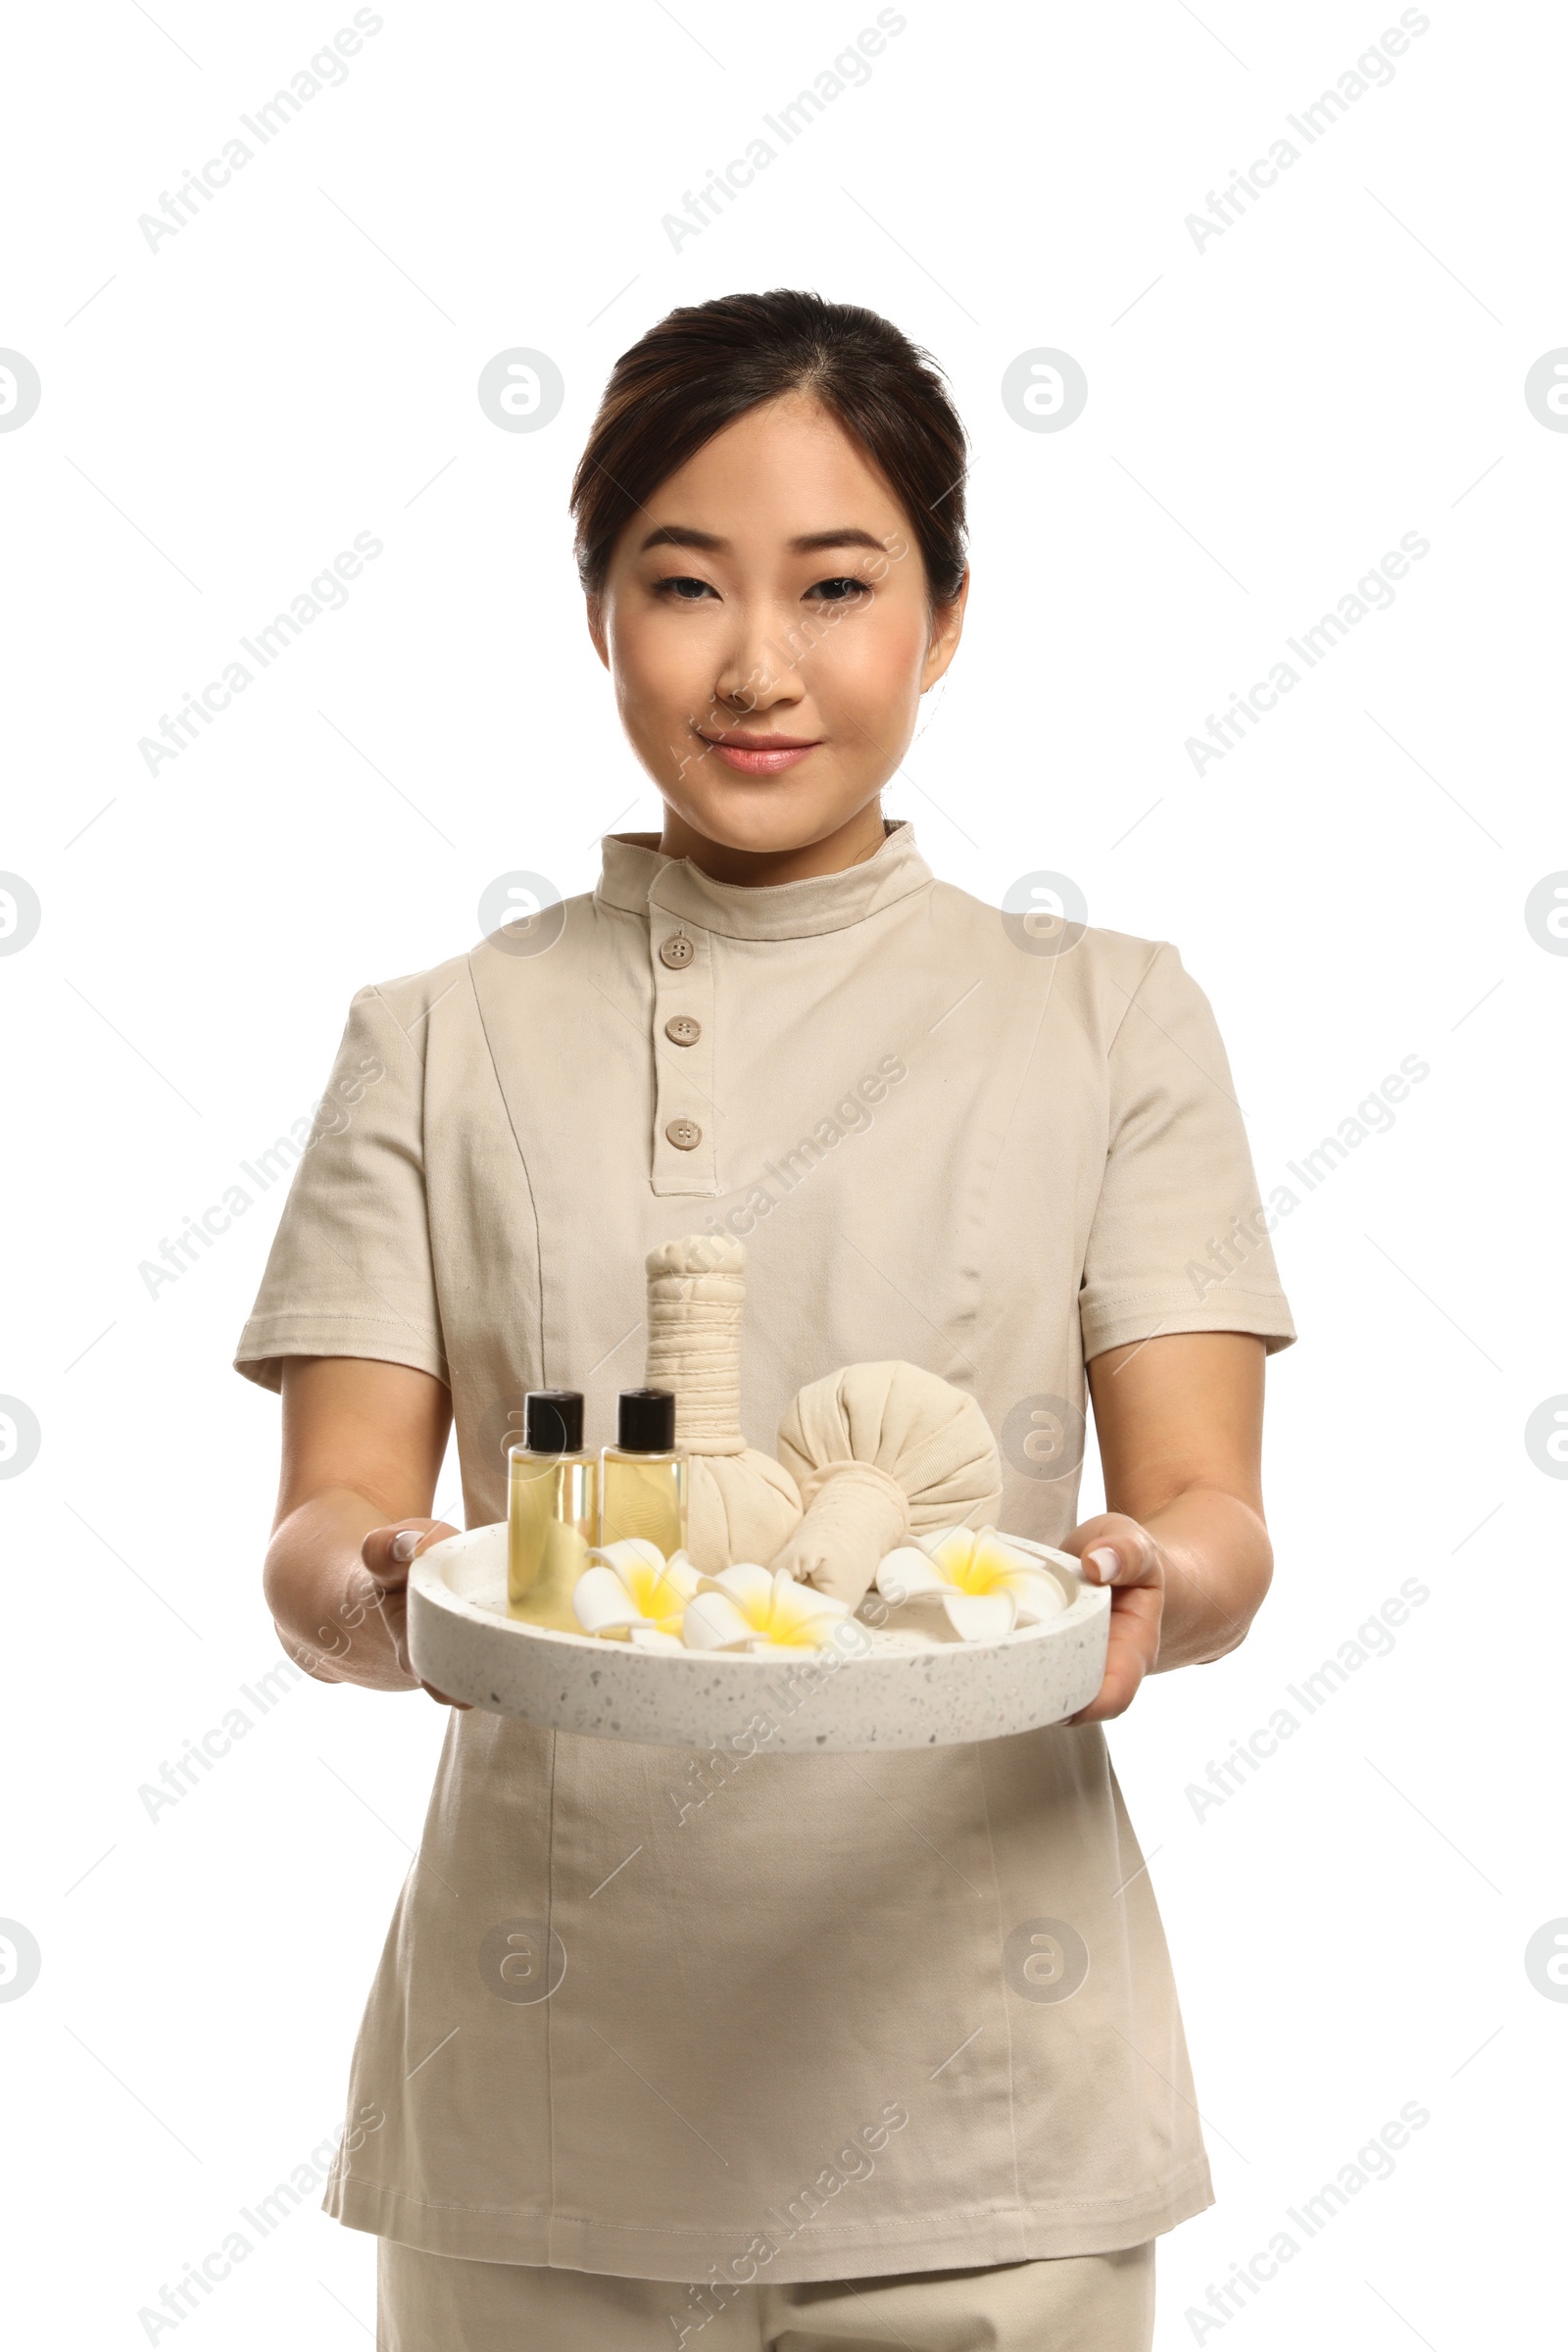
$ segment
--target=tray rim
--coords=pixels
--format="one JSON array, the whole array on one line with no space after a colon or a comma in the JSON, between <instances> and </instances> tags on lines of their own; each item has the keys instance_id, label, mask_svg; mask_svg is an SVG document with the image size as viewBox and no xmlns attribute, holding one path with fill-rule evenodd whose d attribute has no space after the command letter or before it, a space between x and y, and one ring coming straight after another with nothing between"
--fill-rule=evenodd
<instances>
[{"instance_id":1,"label":"tray rim","mask_svg":"<svg viewBox=\"0 0 1568 2352\"><path fill-rule=\"evenodd\" d=\"M628 1655L644 1657L667 1670L691 1663L709 1671L730 1667L777 1671L788 1653L687 1649L676 1652L641 1650L631 1643L608 1643L600 1637L535 1625L504 1615L457 1592L446 1580L445 1567L487 1538L505 1537L507 1521L499 1520L462 1531L421 1552L411 1565L408 1588L424 1602L470 1621L502 1637L577 1652L611 1647L618 1659ZM888 1664L901 1654L925 1659L1019 1649L1033 1642L1087 1628L1110 1608L1110 1589L1086 1584L1077 1558L1055 1547L997 1529L1002 1540L1046 1561L1077 1590L1064 1612L1032 1626L1017 1628L998 1641L942 1642L931 1649L901 1653L878 1647L857 1654L837 1651L841 1673L870 1664ZM798 1653L803 1662L816 1653L804 1646ZM864 1623L852 1613L848 1623Z\"/></svg>"}]
</instances>

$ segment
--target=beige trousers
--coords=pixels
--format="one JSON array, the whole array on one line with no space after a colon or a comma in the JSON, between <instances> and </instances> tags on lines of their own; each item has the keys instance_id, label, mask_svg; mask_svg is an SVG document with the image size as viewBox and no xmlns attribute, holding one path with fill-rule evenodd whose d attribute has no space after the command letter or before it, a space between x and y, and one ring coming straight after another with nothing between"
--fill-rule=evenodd
<instances>
[{"instance_id":1,"label":"beige trousers","mask_svg":"<svg viewBox=\"0 0 1568 2352\"><path fill-rule=\"evenodd\" d=\"M973 2270L928 2272L843 2281L761 2284L720 2290L536 2266L491 2263L435 2255L383 2238L378 2239L378 2352L855 2352L856 2347L905 2347L906 2352L1150 2352L1153 2320L1153 2241L1111 2253Z\"/></svg>"}]
</instances>

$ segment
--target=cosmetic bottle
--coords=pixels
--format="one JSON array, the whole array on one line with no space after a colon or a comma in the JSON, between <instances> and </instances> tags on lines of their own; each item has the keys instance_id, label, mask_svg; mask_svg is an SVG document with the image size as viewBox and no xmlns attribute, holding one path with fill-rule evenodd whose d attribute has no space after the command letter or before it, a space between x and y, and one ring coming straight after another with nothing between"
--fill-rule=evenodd
<instances>
[{"instance_id":1,"label":"cosmetic bottle","mask_svg":"<svg viewBox=\"0 0 1568 2352\"><path fill-rule=\"evenodd\" d=\"M638 1536L652 1541L666 1558L687 1544L687 1457L675 1447L675 1396L670 1390L645 1388L621 1391L617 1403L617 1444L602 1448L600 1482L600 1545Z\"/></svg>"},{"instance_id":2,"label":"cosmetic bottle","mask_svg":"<svg viewBox=\"0 0 1568 2352\"><path fill-rule=\"evenodd\" d=\"M525 1395L523 1444L509 1446L508 1607L510 1616L570 1632L582 1631L572 1608L571 1592L597 1538L599 1470L597 1454L583 1449L583 1396L571 1390L541 1390Z\"/></svg>"}]
</instances>

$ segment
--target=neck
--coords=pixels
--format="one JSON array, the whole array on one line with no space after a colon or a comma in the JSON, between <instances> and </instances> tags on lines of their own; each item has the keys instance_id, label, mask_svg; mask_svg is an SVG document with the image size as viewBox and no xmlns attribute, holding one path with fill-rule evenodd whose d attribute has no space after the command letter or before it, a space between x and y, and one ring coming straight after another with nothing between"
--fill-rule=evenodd
<instances>
[{"instance_id":1,"label":"neck","mask_svg":"<svg viewBox=\"0 0 1568 2352\"><path fill-rule=\"evenodd\" d=\"M836 830L809 843L769 851L746 851L708 838L666 806L659 849L666 858L687 859L711 879L726 884L760 887L817 877L843 871L874 856L887 838L879 797L866 805Z\"/></svg>"}]
</instances>

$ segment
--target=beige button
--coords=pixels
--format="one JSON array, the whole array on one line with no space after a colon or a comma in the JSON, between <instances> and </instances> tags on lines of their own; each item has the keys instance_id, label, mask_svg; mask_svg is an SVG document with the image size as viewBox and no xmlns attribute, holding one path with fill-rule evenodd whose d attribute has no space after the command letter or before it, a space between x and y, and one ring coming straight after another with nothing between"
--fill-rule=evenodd
<instances>
[{"instance_id":1,"label":"beige button","mask_svg":"<svg viewBox=\"0 0 1568 2352\"><path fill-rule=\"evenodd\" d=\"M665 1036L678 1046L687 1047L694 1045L701 1038L701 1023L692 1016L677 1015L670 1018L665 1024Z\"/></svg>"},{"instance_id":2,"label":"beige button","mask_svg":"<svg viewBox=\"0 0 1568 2352\"><path fill-rule=\"evenodd\" d=\"M702 1130L694 1121L684 1118L679 1118L672 1121L666 1126L665 1133L667 1139L677 1150L688 1151L695 1149L702 1142Z\"/></svg>"},{"instance_id":3,"label":"beige button","mask_svg":"<svg viewBox=\"0 0 1568 2352\"><path fill-rule=\"evenodd\" d=\"M693 960L696 951L693 941L681 932L668 937L662 945L659 952L662 962L668 968L679 969L688 966Z\"/></svg>"}]
</instances>

